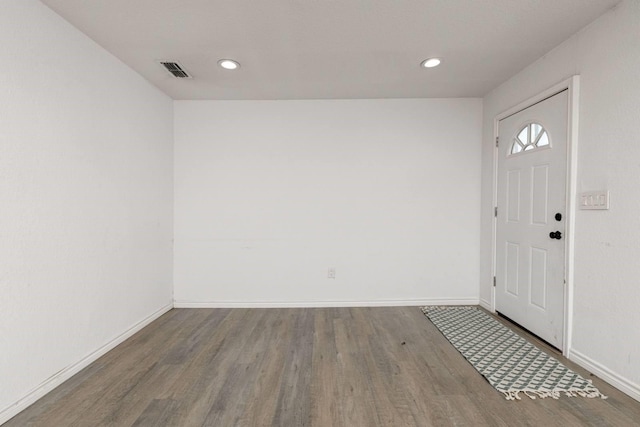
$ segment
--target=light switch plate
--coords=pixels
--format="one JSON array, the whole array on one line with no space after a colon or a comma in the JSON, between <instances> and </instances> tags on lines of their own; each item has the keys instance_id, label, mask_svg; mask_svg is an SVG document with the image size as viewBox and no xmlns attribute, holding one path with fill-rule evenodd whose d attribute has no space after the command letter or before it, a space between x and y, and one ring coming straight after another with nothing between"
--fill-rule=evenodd
<instances>
[{"instance_id":1,"label":"light switch plate","mask_svg":"<svg viewBox=\"0 0 640 427\"><path fill-rule=\"evenodd\" d=\"M584 192L580 194L580 210L609 210L609 191L593 191L591 192Z\"/></svg>"}]
</instances>

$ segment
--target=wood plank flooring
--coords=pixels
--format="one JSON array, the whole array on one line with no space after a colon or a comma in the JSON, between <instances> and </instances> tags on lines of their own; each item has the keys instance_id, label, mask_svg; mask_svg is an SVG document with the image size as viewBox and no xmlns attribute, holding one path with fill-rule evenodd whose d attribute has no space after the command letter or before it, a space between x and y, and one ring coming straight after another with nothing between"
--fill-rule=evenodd
<instances>
[{"instance_id":1,"label":"wood plank flooring","mask_svg":"<svg viewBox=\"0 0 640 427\"><path fill-rule=\"evenodd\" d=\"M487 383L424 316L418 307L377 308L213 309L174 309L104 356L8 422L5 427L25 426L388 426L640 426L640 404L595 377L593 382L609 399L568 398L507 401ZM590 374L563 358L567 365L588 378Z\"/></svg>"}]
</instances>

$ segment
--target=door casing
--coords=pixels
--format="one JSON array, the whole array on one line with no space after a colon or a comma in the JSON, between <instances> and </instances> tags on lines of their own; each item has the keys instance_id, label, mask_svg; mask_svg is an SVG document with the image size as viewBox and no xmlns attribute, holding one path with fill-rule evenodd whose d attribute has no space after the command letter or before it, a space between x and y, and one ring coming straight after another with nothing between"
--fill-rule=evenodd
<instances>
[{"instance_id":1,"label":"door casing","mask_svg":"<svg viewBox=\"0 0 640 427\"><path fill-rule=\"evenodd\" d=\"M493 141L497 141L499 121L525 109L564 90L568 90L567 135L567 163L566 200L565 247L564 332L564 346L562 350L564 356L568 357L570 353L572 344L573 294L574 262L573 263L574 248L575 213L576 207L578 126L579 86L579 76L575 75L567 79L499 114L494 119ZM498 148L494 143L493 176L493 207L497 207L498 189ZM496 245L497 233L497 222L495 214L493 218L492 241L492 277L496 276L497 249ZM495 288L492 282L491 287L491 312L495 313L496 305Z\"/></svg>"}]
</instances>

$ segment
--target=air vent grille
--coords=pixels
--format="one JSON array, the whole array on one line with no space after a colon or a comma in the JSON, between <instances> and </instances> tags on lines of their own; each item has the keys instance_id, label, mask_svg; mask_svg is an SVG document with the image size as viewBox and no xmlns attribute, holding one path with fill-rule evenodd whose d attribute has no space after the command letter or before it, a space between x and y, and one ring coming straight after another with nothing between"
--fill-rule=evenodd
<instances>
[{"instance_id":1,"label":"air vent grille","mask_svg":"<svg viewBox=\"0 0 640 427\"><path fill-rule=\"evenodd\" d=\"M160 64L164 66L167 71L177 78L192 78L183 68L180 64L176 62L164 61L160 61Z\"/></svg>"}]
</instances>

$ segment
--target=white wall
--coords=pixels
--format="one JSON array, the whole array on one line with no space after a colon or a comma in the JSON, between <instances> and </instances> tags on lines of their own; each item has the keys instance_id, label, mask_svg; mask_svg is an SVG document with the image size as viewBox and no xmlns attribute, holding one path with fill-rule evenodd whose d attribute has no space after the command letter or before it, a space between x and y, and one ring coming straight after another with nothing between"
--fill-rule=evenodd
<instances>
[{"instance_id":1,"label":"white wall","mask_svg":"<svg viewBox=\"0 0 640 427\"><path fill-rule=\"evenodd\" d=\"M607 211L577 211L575 239L575 283L573 349L571 356L640 400L640 284L640 137L638 133L640 108L640 1L625 1L616 9L606 14L485 97L484 106L482 205L481 299L488 302L491 297L491 256L493 120L497 114L574 74L581 74L578 170L578 192L609 189L611 193L611 209Z\"/></svg>"},{"instance_id":2,"label":"white wall","mask_svg":"<svg viewBox=\"0 0 640 427\"><path fill-rule=\"evenodd\" d=\"M0 4L0 52L5 64L0 69L0 423L22 406L58 383L63 373L78 367L80 362L172 302L172 101L36 0L3 0Z\"/></svg>"},{"instance_id":3,"label":"white wall","mask_svg":"<svg viewBox=\"0 0 640 427\"><path fill-rule=\"evenodd\" d=\"M218 305L305 305L404 304L427 302L478 302L481 105L480 99L422 100L236 101L177 101L175 105L175 265L174 272L175 300L179 306ZM336 279L328 279L328 267L336 268Z\"/></svg>"}]
</instances>

